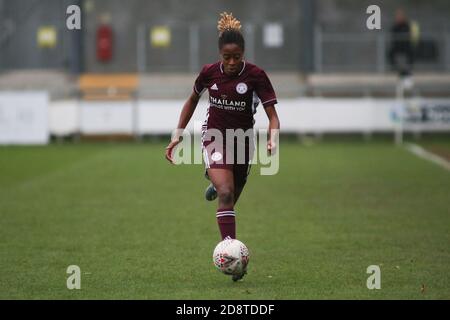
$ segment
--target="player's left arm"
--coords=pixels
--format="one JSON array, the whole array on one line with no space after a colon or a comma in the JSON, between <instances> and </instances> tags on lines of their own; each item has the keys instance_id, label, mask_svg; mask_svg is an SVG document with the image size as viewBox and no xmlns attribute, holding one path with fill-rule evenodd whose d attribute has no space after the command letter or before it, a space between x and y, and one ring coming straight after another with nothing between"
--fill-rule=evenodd
<instances>
[{"instance_id":1,"label":"player's left arm","mask_svg":"<svg viewBox=\"0 0 450 320\"><path fill-rule=\"evenodd\" d=\"M269 137L267 145L267 150L270 155L271 155L275 154L277 146L278 137L280 128L280 122L274 105L263 106L269 120L269 126L268 130L269 132Z\"/></svg>"}]
</instances>

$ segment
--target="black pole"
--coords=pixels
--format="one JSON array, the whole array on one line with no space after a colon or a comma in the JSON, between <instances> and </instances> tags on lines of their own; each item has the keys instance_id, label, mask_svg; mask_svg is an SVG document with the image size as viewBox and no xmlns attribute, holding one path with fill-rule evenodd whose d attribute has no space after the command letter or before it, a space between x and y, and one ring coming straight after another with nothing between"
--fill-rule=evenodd
<instances>
[{"instance_id":1,"label":"black pole","mask_svg":"<svg viewBox=\"0 0 450 320\"><path fill-rule=\"evenodd\" d=\"M315 14L315 0L300 0L301 15L300 32L301 36L300 59L301 63L300 64L301 71L308 73L314 71L314 36Z\"/></svg>"}]
</instances>

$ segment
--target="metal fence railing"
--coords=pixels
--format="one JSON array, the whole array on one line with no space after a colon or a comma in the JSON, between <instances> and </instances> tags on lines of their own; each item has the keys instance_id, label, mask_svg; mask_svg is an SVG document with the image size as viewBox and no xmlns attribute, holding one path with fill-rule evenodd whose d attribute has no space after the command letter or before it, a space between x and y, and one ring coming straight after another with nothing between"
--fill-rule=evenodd
<instances>
[{"instance_id":1,"label":"metal fence railing","mask_svg":"<svg viewBox=\"0 0 450 320\"><path fill-rule=\"evenodd\" d=\"M172 23L163 26L148 24L138 26L136 51L137 68L139 72L154 72L177 71L197 72L203 64L211 63L220 59L217 44L218 35L215 24L197 23L186 24L180 23ZM300 70L300 48L299 27L298 23L291 23L281 22L277 24L279 32L276 45L268 45L267 25L247 23L243 29L246 44L245 55L247 60L271 70ZM157 28L163 28L170 33L170 45L155 46L150 39L152 31Z\"/></svg>"},{"instance_id":2,"label":"metal fence railing","mask_svg":"<svg viewBox=\"0 0 450 320\"><path fill-rule=\"evenodd\" d=\"M87 19L80 34L80 42L65 26L65 6L70 0L58 1L58 7L54 14L48 10L52 6L39 6L40 1L33 1L8 6L9 10L2 13L0 24L0 72L18 69L56 69L69 71L78 59L83 65L85 72L139 72L143 73L162 72L198 72L201 66L218 60L216 21L185 21L173 20L160 23L124 20L124 22L112 25L115 36L113 58L108 64L97 61L96 54L96 29L99 23L93 18ZM302 57L311 52L313 72L366 72L385 73L391 70L388 53L392 39L390 33L384 30L355 33L330 32L317 27L306 35L302 32L301 19L262 21L253 20L245 23L243 31L246 41L246 59L270 71L282 71L305 72ZM450 31L424 32L420 35L418 55L415 61L414 70L432 72L450 72ZM37 43L37 34L41 27L53 27L56 40L54 46L40 48ZM166 28L170 35L169 45L158 46L152 43L152 31L158 27ZM309 43L309 36L314 42L314 47L302 47L302 43Z\"/></svg>"},{"instance_id":3,"label":"metal fence railing","mask_svg":"<svg viewBox=\"0 0 450 320\"><path fill-rule=\"evenodd\" d=\"M373 72L382 73L390 71L391 67L390 62L389 55L392 45L393 38L389 33L383 32L349 33L340 33L324 32L319 28L315 28L315 50L314 63L316 72ZM417 43L412 45L414 61L413 70L423 71L436 72L450 71L450 33L423 33Z\"/></svg>"}]
</instances>

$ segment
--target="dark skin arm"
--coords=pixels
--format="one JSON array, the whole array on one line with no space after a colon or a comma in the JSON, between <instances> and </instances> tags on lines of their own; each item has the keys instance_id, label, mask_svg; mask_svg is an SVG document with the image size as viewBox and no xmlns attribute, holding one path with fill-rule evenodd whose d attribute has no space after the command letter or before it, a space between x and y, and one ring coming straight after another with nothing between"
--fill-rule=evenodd
<instances>
[{"instance_id":1,"label":"dark skin arm","mask_svg":"<svg viewBox=\"0 0 450 320\"><path fill-rule=\"evenodd\" d=\"M180 142L180 137L183 131L186 127L190 120L194 112L199 101L200 97L196 92L192 92L191 96L187 100L184 105L181 112L178 123L176 132L173 136L170 143L166 148L165 155L166 159L173 164L172 152L174 147Z\"/></svg>"},{"instance_id":2,"label":"dark skin arm","mask_svg":"<svg viewBox=\"0 0 450 320\"><path fill-rule=\"evenodd\" d=\"M279 119L275 108L274 105L269 105L264 107L264 109L269 120L269 139L267 145L267 150L269 154L270 155L271 155L275 154L277 146L276 143L278 136L280 125Z\"/></svg>"}]
</instances>

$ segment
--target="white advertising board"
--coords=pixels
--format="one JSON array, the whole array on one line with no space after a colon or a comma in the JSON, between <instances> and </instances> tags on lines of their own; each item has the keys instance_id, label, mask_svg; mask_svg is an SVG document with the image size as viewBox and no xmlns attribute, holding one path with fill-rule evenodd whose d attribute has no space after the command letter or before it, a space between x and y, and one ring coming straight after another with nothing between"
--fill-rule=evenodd
<instances>
[{"instance_id":1,"label":"white advertising board","mask_svg":"<svg viewBox=\"0 0 450 320\"><path fill-rule=\"evenodd\" d=\"M47 92L27 91L14 92L12 91L4 91L0 93L0 144L44 144L48 143L49 139L48 112L48 102L49 100Z\"/></svg>"},{"instance_id":2,"label":"white advertising board","mask_svg":"<svg viewBox=\"0 0 450 320\"><path fill-rule=\"evenodd\" d=\"M133 134L134 130L134 106L132 102L119 102L113 101L111 102L82 102L79 104L80 124L80 130L82 134Z\"/></svg>"},{"instance_id":3,"label":"white advertising board","mask_svg":"<svg viewBox=\"0 0 450 320\"><path fill-rule=\"evenodd\" d=\"M119 133L143 135L150 134L170 134L177 125L179 116L185 101L181 100L138 100L135 105L131 102L82 102L52 103L50 110L51 128L51 133L55 135L80 132L84 134L115 134ZM331 98L299 98L297 99L280 99L276 108L280 119L282 132L289 133L335 133L354 132L358 133L383 132L394 132L400 120L399 102L393 99L352 98L345 99ZM450 131L450 99L423 99L417 98L405 102L403 110L403 130L430 132L435 131ZM206 119L208 101L204 97L199 103L187 128L193 131L194 122L201 123ZM267 128L268 120L261 104L255 116L255 128Z\"/></svg>"}]
</instances>

